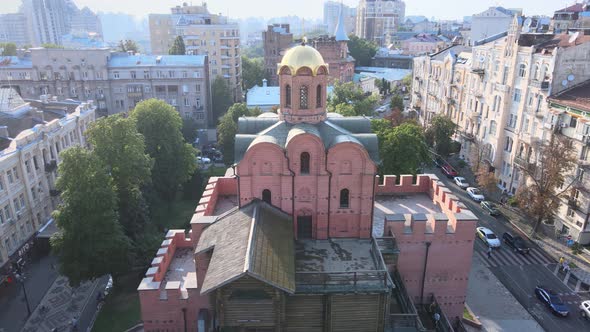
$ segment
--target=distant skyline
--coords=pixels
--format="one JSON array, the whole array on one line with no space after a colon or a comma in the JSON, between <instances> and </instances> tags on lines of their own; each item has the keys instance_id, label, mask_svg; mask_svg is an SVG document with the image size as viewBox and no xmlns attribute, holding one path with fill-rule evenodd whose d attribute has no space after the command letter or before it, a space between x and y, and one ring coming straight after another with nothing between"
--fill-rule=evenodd
<instances>
[{"instance_id":1,"label":"distant skyline","mask_svg":"<svg viewBox=\"0 0 590 332\"><path fill-rule=\"evenodd\" d=\"M461 19L466 16L481 12L491 6L502 6L506 8L522 8L525 15L551 15L555 10L563 8L574 3L573 1L551 0L522 0L500 1L448 0L444 1L438 0L407 0L406 5L406 15L422 15L429 18L434 17L438 19ZM323 18L323 0L216 0L207 2L211 13L221 13L232 18L261 17L267 18L294 15L307 18ZM169 13L171 7L182 5L183 1L167 0L73 0L76 5L81 8L86 6L96 12L121 12L137 16L141 16L153 13ZM22 0L0 0L0 13L16 12ZM344 0L343 3L350 6L358 6L359 0ZM192 1L193 5L199 4L203 1ZM190 4L191 1L184 1Z\"/></svg>"}]
</instances>

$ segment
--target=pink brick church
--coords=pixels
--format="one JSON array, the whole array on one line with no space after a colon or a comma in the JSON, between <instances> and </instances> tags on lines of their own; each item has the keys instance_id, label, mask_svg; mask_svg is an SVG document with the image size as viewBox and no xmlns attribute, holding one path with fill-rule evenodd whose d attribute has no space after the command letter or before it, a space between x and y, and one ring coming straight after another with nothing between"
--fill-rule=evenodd
<instances>
[{"instance_id":1,"label":"pink brick church","mask_svg":"<svg viewBox=\"0 0 590 332\"><path fill-rule=\"evenodd\" d=\"M379 158L377 137L371 131L369 119L364 117L346 117L326 112L326 91L329 68L318 51L308 45L299 45L287 51L278 67L281 97L279 114L267 113L255 118L241 118L235 142L235 162L224 177L211 178L192 219L190 232L171 229L138 288L145 331L352 331L416 331L427 326L432 312L424 312L435 300L445 321L452 321L462 315L472 255L476 218L434 175L377 177Z\"/></svg>"}]
</instances>

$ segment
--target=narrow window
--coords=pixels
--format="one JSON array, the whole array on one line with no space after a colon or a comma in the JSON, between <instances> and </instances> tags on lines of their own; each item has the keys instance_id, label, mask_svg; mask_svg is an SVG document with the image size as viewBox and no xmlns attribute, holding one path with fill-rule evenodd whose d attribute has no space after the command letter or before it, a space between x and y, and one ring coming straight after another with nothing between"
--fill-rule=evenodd
<instances>
[{"instance_id":1,"label":"narrow window","mask_svg":"<svg viewBox=\"0 0 590 332\"><path fill-rule=\"evenodd\" d=\"M264 189L262 193L262 200L267 203L269 204L273 204L271 202L271 191L267 189Z\"/></svg>"},{"instance_id":2,"label":"narrow window","mask_svg":"<svg viewBox=\"0 0 590 332\"><path fill-rule=\"evenodd\" d=\"M291 107L291 89L290 85L286 85L285 90L285 101L286 99L285 106L287 107Z\"/></svg>"},{"instance_id":3,"label":"narrow window","mask_svg":"<svg viewBox=\"0 0 590 332\"><path fill-rule=\"evenodd\" d=\"M348 208L349 206L349 190L347 189L342 189L340 192L340 208Z\"/></svg>"},{"instance_id":4,"label":"narrow window","mask_svg":"<svg viewBox=\"0 0 590 332\"><path fill-rule=\"evenodd\" d=\"M317 108L322 107L322 86L320 85L318 85L316 89L316 106Z\"/></svg>"},{"instance_id":5,"label":"narrow window","mask_svg":"<svg viewBox=\"0 0 590 332\"><path fill-rule=\"evenodd\" d=\"M308 109L308 87L304 85L300 87L300 109Z\"/></svg>"},{"instance_id":6,"label":"narrow window","mask_svg":"<svg viewBox=\"0 0 590 332\"><path fill-rule=\"evenodd\" d=\"M305 152L303 152L300 157L300 162L301 166L300 171L301 174L309 174L310 170L310 157L309 153Z\"/></svg>"}]
</instances>

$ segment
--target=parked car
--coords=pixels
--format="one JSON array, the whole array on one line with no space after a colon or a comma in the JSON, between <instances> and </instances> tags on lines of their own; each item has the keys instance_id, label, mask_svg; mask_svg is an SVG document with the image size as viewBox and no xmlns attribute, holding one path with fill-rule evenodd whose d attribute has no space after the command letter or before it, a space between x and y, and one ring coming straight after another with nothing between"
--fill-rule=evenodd
<instances>
[{"instance_id":1,"label":"parked car","mask_svg":"<svg viewBox=\"0 0 590 332\"><path fill-rule=\"evenodd\" d=\"M590 319L590 300L588 300L582 302L579 307L581 316L586 319Z\"/></svg>"},{"instance_id":2,"label":"parked car","mask_svg":"<svg viewBox=\"0 0 590 332\"><path fill-rule=\"evenodd\" d=\"M483 194L478 188L472 187L468 187L466 190L468 194L474 201L481 202L485 200L485 198Z\"/></svg>"},{"instance_id":3,"label":"parked car","mask_svg":"<svg viewBox=\"0 0 590 332\"><path fill-rule=\"evenodd\" d=\"M442 158L438 157L434 157L436 158L433 158L433 162L437 168L441 168L445 163Z\"/></svg>"},{"instance_id":4,"label":"parked car","mask_svg":"<svg viewBox=\"0 0 590 332\"><path fill-rule=\"evenodd\" d=\"M489 201L482 201L480 204L481 208L485 211L490 215L493 216L497 216L501 214L500 212L497 208L495 204Z\"/></svg>"},{"instance_id":5,"label":"parked car","mask_svg":"<svg viewBox=\"0 0 590 332\"><path fill-rule=\"evenodd\" d=\"M476 235L485 243L490 247L497 248L501 247L501 243L497 236L489 229L485 227L477 227L476 230Z\"/></svg>"},{"instance_id":6,"label":"parked car","mask_svg":"<svg viewBox=\"0 0 590 332\"><path fill-rule=\"evenodd\" d=\"M469 187L469 184L464 177L454 177L454 181L456 185L463 189L465 189Z\"/></svg>"},{"instance_id":7,"label":"parked car","mask_svg":"<svg viewBox=\"0 0 590 332\"><path fill-rule=\"evenodd\" d=\"M405 95L403 98L403 100L407 101L408 100L410 99L409 95Z\"/></svg>"},{"instance_id":8,"label":"parked car","mask_svg":"<svg viewBox=\"0 0 590 332\"><path fill-rule=\"evenodd\" d=\"M458 176L458 172L450 165L448 164L446 164L441 168L443 173L449 178L453 178L457 176Z\"/></svg>"},{"instance_id":9,"label":"parked car","mask_svg":"<svg viewBox=\"0 0 590 332\"><path fill-rule=\"evenodd\" d=\"M210 164L211 162L210 158L205 157L197 156L197 162L199 163L206 164Z\"/></svg>"},{"instance_id":10,"label":"parked car","mask_svg":"<svg viewBox=\"0 0 590 332\"><path fill-rule=\"evenodd\" d=\"M511 234L507 232L505 232L502 237L504 243L505 243L512 248L516 252L523 254L527 254L530 252L530 248L529 248L524 240L519 236L514 236Z\"/></svg>"},{"instance_id":11,"label":"parked car","mask_svg":"<svg viewBox=\"0 0 590 332\"><path fill-rule=\"evenodd\" d=\"M542 286L537 286L535 289L535 293L538 299L540 300L555 314L562 317L565 317L569 315L569 310L568 306L564 304L562 300L555 293L548 289Z\"/></svg>"}]
</instances>

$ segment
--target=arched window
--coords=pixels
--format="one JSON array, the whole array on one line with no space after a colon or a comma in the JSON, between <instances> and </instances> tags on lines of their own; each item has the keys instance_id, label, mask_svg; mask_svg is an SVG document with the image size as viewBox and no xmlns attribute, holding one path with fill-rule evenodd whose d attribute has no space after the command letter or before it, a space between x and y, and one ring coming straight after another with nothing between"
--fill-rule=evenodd
<instances>
[{"instance_id":1,"label":"arched window","mask_svg":"<svg viewBox=\"0 0 590 332\"><path fill-rule=\"evenodd\" d=\"M533 79L538 80L540 80L540 65L537 63L534 68L533 77Z\"/></svg>"},{"instance_id":2,"label":"arched window","mask_svg":"<svg viewBox=\"0 0 590 332\"><path fill-rule=\"evenodd\" d=\"M322 86L320 85L318 85L316 89L316 106L317 108L322 107Z\"/></svg>"},{"instance_id":3,"label":"arched window","mask_svg":"<svg viewBox=\"0 0 590 332\"><path fill-rule=\"evenodd\" d=\"M300 109L308 109L308 87L304 85L300 87Z\"/></svg>"},{"instance_id":4,"label":"arched window","mask_svg":"<svg viewBox=\"0 0 590 332\"><path fill-rule=\"evenodd\" d=\"M340 192L340 208L348 208L349 206L349 190L347 189L342 189Z\"/></svg>"},{"instance_id":5,"label":"arched window","mask_svg":"<svg viewBox=\"0 0 590 332\"><path fill-rule=\"evenodd\" d=\"M287 107L291 107L291 89L290 85L286 85L285 88L285 106Z\"/></svg>"},{"instance_id":6,"label":"arched window","mask_svg":"<svg viewBox=\"0 0 590 332\"><path fill-rule=\"evenodd\" d=\"M526 64L523 63L519 65L519 69L518 73L519 77L525 77L526 75L526 66L527 68Z\"/></svg>"},{"instance_id":7,"label":"arched window","mask_svg":"<svg viewBox=\"0 0 590 332\"><path fill-rule=\"evenodd\" d=\"M300 173L303 174L309 174L310 170L310 154L307 152L302 152L300 156Z\"/></svg>"},{"instance_id":8,"label":"arched window","mask_svg":"<svg viewBox=\"0 0 590 332\"><path fill-rule=\"evenodd\" d=\"M271 202L271 191L268 189L264 189L262 192L262 200L267 203L269 204L273 204Z\"/></svg>"}]
</instances>

